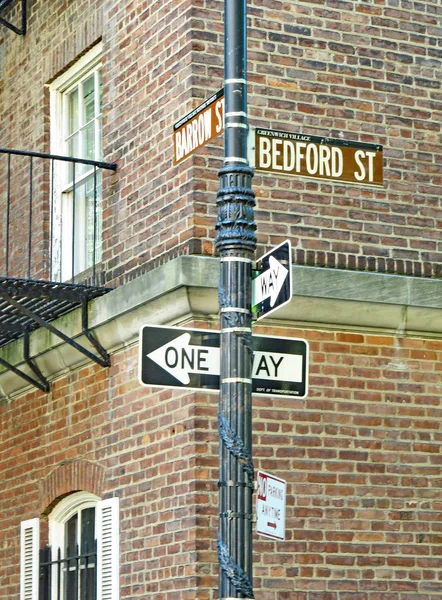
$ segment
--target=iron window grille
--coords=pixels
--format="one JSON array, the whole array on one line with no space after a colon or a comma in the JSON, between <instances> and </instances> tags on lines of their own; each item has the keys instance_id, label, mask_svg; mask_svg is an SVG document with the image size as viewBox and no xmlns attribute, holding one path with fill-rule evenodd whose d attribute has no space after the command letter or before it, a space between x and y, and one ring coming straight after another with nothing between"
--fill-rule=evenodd
<instances>
[{"instance_id":1,"label":"iron window grille","mask_svg":"<svg viewBox=\"0 0 442 600\"><path fill-rule=\"evenodd\" d=\"M64 558L59 547L56 552L56 556L53 560L51 546L40 550L40 571L39 600L97 600L97 579L96 575L97 557L97 548L95 540L93 546L90 550L86 541L83 545L81 551L78 545L72 550L68 547Z\"/></svg>"}]
</instances>

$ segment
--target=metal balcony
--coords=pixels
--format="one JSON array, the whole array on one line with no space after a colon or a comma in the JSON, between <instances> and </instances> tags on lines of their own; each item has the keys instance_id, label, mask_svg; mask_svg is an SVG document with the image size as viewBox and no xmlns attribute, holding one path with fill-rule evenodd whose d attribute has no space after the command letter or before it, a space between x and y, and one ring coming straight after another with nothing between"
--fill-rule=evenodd
<instances>
[{"instance_id":1,"label":"metal balcony","mask_svg":"<svg viewBox=\"0 0 442 600\"><path fill-rule=\"evenodd\" d=\"M23 337L24 361L29 367L26 373L0 356L0 364L44 391L48 391L49 384L29 355L29 333L39 327L44 327L102 366L110 366L109 356L88 328L88 302L109 292L110 288L99 285L96 264L100 257L101 238L100 227L101 171L116 171L116 164L55 155L7 149L0 149L0 210L3 217L0 223L0 348ZM67 336L51 323L59 317L78 308L82 309L82 329L93 348L93 352ZM61 188L57 181L61 176L65 183ZM83 257L79 263L78 255Z\"/></svg>"}]
</instances>

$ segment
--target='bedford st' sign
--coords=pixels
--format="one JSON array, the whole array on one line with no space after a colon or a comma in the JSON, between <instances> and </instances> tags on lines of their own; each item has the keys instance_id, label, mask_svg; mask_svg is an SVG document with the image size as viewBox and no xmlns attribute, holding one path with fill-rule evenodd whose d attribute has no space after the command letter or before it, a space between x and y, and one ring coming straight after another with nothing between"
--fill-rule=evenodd
<instances>
[{"instance_id":1,"label":"'bedford st' sign","mask_svg":"<svg viewBox=\"0 0 442 600\"><path fill-rule=\"evenodd\" d=\"M174 154L175 164L179 163L186 158L196 150L221 133L224 129L224 91L221 89L184 117L174 125Z\"/></svg>"},{"instance_id":2,"label":"'bedford st' sign","mask_svg":"<svg viewBox=\"0 0 442 600\"><path fill-rule=\"evenodd\" d=\"M383 146L374 144L280 131L261 128L256 128L255 133L255 169L282 174L298 175L312 178L345 182L374 186L383 186Z\"/></svg>"}]
</instances>

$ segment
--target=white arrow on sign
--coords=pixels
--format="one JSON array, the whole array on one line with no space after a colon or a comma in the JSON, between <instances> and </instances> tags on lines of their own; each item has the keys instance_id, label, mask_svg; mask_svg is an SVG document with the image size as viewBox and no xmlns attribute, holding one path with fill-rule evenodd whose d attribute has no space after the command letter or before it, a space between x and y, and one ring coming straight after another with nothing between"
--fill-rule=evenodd
<instances>
[{"instance_id":1,"label":"white arrow on sign","mask_svg":"<svg viewBox=\"0 0 442 600\"><path fill-rule=\"evenodd\" d=\"M289 272L277 259L270 255L269 260L269 269L265 271L252 281L253 287L252 291L253 297L253 305L256 305L270 297L270 304L272 307L275 305L276 301Z\"/></svg>"},{"instance_id":2,"label":"white arrow on sign","mask_svg":"<svg viewBox=\"0 0 442 600\"><path fill-rule=\"evenodd\" d=\"M214 347L190 345L191 334L186 333L167 343L146 355L185 386L190 382L190 373L196 373L212 375L220 375L220 347ZM281 353L257 351L254 354L252 377L265 380L279 380L291 382L302 382L303 356Z\"/></svg>"},{"instance_id":3,"label":"white arrow on sign","mask_svg":"<svg viewBox=\"0 0 442 600\"><path fill-rule=\"evenodd\" d=\"M191 333L184 333L184 334L158 348L146 355L179 381L185 385L189 384L190 380L189 373L197 373L213 375L220 375L220 349L215 347L190 345Z\"/></svg>"}]
</instances>

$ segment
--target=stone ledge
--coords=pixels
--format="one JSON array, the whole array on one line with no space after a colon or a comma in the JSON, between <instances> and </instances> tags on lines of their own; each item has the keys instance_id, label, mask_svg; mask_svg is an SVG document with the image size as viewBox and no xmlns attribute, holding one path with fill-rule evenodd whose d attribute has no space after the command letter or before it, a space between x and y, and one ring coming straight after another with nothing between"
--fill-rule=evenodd
<instances>
[{"instance_id":1,"label":"stone ledge","mask_svg":"<svg viewBox=\"0 0 442 600\"><path fill-rule=\"evenodd\" d=\"M266 325L300 326L358 331L362 329L399 335L407 335L442 338L442 281L393 275L298 266L292 268L293 295L290 303L258 323ZM182 256L91 302L89 324L91 329L108 352L112 354L120 349L137 343L139 330L144 324L177 325L196 319L218 322L218 294L219 260L215 258L195 256ZM88 362L86 358L47 330L39 329L31 334L31 355L45 376L51 381ZM92 350L89 344L81 333L81 312L77 310L54 321L55 326ZM23 380L9 371L2 370L0 374L0 394L6 399L33 389ZM19 340L0 349L0 356L27 372L27 367L23 365L23 342Z\"/></svg>"}]
</instances>

